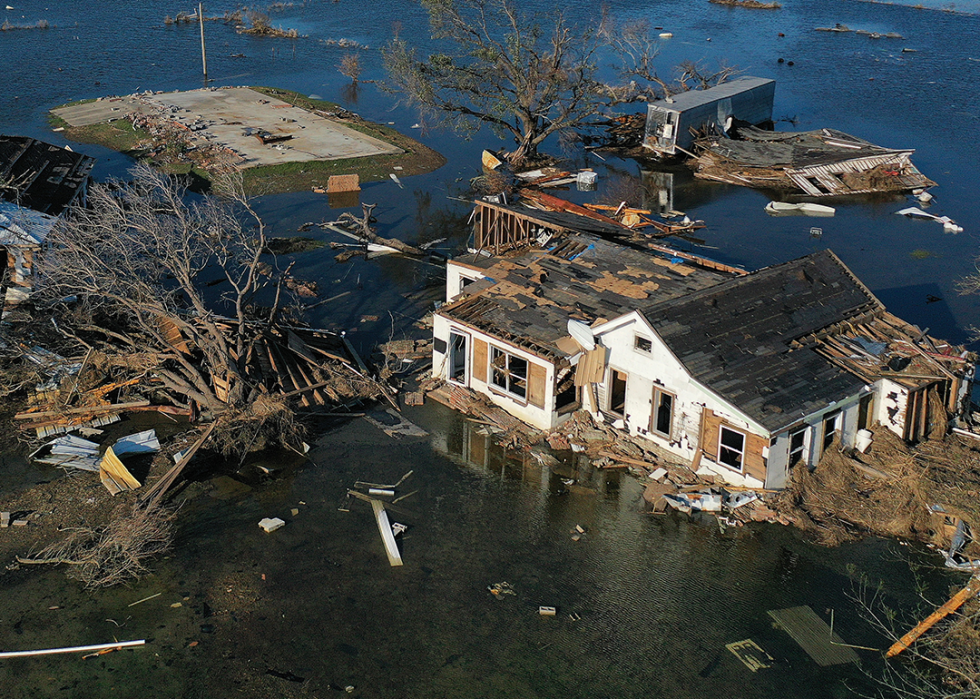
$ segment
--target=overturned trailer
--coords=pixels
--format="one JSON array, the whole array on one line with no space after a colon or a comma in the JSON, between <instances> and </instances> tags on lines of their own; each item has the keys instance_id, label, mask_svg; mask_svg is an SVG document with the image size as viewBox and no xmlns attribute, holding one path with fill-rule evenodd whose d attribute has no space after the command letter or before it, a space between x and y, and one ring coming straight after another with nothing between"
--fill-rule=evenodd
<instances>
[{"instance_id":1,"label":"overturned trailer","mask_svg":"<svg viewBox=\"0 0 980 699\"><path fill-rule=\"evenodd\" d=\"M697 132L703 134L707 131L726 132L732 121L736 120L753 125L759 125L772 121L775 80L747 76L703 90L694 90L649 103L643 146L659 155L676 155L678 151L690 151L693 147Z\"/></svg>"}]
</instances>

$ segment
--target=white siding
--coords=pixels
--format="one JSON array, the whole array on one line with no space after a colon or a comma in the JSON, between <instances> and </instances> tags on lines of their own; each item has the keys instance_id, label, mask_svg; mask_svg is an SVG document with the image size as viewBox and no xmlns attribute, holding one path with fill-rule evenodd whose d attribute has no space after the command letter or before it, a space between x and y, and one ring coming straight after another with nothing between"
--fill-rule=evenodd
<instances>
[{"instance_id":1,"label":"white siding","mask_svg":"<svg viewBox=\"0 0 980 699\"><path fill-rule=\"evenodd\" d=\"M734 409L691 378L685 369L638 313L632 313L596 328L596 337L609 351L609 368L626 372L628 376L626 394L626 426L630 433L648 438L686 462L693 461L700 447L701 416L705 407L725 417L732 424L753 433L769 435L764 429ZM653 393L655 387L672 394L675 398L671 435L668 439L650 430L653 407ZM742 478L729 469L709 463L702 457L702 463L713 469L720 469L727 480ZM651 348L648 353L634 348L637 335L651 342ZM610 371L606 371L607 385L600 389L600 401L603 409L608 409L608 397L606 393Z\"/></svg>"},{"instance_id":2,"label":"white siding","mask_svg":"<svg viewBox=\"0 0 980 699\"><path fill-rule=\"evenodd\" d=\"M437 352L435 347L441 339L448 349L450 332L455 331L469 336L467 347L467 387L487 396L496 404L515 417L536 428L545 430L553 428L558 422L554 407L555 400L554 389L555 380L554 365L539 357L501 341L472 328L454 322L436 312L433 317L433 377L449 380L448 353ZM504 392L488 383L488 376L475 376L473 369L474 346L477 339L487 342L488 346L494 346L546 369L544 402L544 407L540 408Z\"/></svg>"},{"instance_id":3,"label":"white siding","mask_svg":"<svg viewBox=\"0 0 980 699\"><path fill-rule=\"evenodd\" d=\"M446 265L446 302L450 302L460 294L464 280L474 280L481 279L485 277L483 273L475 269L455 263L450 259Z\"/></svg>"},{"instance_id":4,"label":"white siding","mask_svg":"<svg viewBox=\"0 0 980 699\"><path fill-rule=\"evenodd\" d=\"M879 379L875 385L876 395L874 415L875 420L892 431L900 437L904 437L905 416L909 393L908 389L888 379Z\"/></svg>"}]
</instances>

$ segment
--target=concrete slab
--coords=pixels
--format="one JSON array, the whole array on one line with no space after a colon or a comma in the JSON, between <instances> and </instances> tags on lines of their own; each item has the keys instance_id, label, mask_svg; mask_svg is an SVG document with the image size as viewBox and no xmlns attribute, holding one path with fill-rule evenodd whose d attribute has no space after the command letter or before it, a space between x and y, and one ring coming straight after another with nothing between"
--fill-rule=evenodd
<instances>
[{"instance_id":1,"label":"concrete slab","mask_svg":"<svg viewBox=\"0 0 980 699\"><path fill-rule=\"evenodd\" d=\"M152 119L175 122L189 129L194 137L234 151L243 159L239 167L247 168L256 166L319 160L331 160L401 153L401 149L336 122L246 88L222 88L122 97L57 109L53 112L73 126L84 126L121 118L130 112L137 111ZM262 143L258 137L259 132L289 139L273 143Z\"/></svg>"}]
</instances>

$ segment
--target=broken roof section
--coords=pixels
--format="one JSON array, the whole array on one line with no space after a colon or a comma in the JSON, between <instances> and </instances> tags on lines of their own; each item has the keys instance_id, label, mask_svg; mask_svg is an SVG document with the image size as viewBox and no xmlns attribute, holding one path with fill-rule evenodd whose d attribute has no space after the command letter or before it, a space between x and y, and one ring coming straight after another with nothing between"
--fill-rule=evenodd
<instances>
[{"instance_id":1,"label":"broken roof section","mask_svg":"<svg viewBox=\"0 0 980 699\"><path fill-rule=\"evenodd\" d=\"M715 138L703 139L697 143L703 152L696 162L696 177L739 185L775 188L798 189L810 196L840 195L887 191L903 191L934 186L935 182L922 175L911 162L912 149L889 149L833 129L823 129L805 132L771 132L752 127L739 128L735 139Z\"/></svg>"},{"instance_id":2,"label":"broken roof section","mask_svg":"<svg viewBox=\"0 0 980 699\"><path fill-rule=\"evenodd\" d=\"M44 214L58 216L73 204L83 198L95 159L82 154L28 137L0 135L0 182L6 185L0 192L0 198Z\"/></svg>"},{"instance_id":3,"label":"broken roof section","mask_svg":"<svg viewBox=\"0 0 980 699\"><path fill-rule=\"evenodd\" d=\"M24 208L7 201L0 200L0 246L37 247L44 243L57 221L57 217Z\"/></svg>"},{"instance_id":4,"label":"broken roof section","mask_svg":"<svg viewBox=\"0 0 980 699\"><path fill-rule=\"evenodd\" d=\"M730 277L731 273L702 268L667 252L644 252L585 234L571 233L551 242L547 249L535 249L507 258L487 258L477 254L458 258L455 262L480 269L486 277L466 286L466 297L440 308L441 314L503 338L540 356L558 358L569 355L555 343L568 335L567 320L574 319L590 324L600 319L609 320L659 300L675 299L719 283ZM560 218L570 225L572 220L564 217L581 218L566 213Z\"/></svg>"},{"instance_id":5,"label":"broken roof section","mask_svg":"<svg viewBox=\"0 0 980 699\"><path fill-rule=\"evenodd\" d=\"M737 407L772 433L859 390L866 382L808 348L792 346L793 341L847 319L883 312L883 306L831 251L825 250L779 265L773 266L680 298L657 303L642 310L646 318L695 379Z\"/></svg>"}]
</instances>

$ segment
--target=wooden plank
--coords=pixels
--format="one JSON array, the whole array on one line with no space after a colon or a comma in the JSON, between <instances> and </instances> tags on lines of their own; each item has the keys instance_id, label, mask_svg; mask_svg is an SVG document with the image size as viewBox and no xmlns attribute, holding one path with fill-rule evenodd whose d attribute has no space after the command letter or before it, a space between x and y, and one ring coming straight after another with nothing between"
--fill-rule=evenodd
<instances>
[{"instance_id":1,"label":"wooden plank","mask_svg":"<svg viewBox=\"0 0 980 699\"><path fill-rule=\"evenodd\" d=\"M474 338L473 345L473 378L477 379L483 382L488 382L488 346L486 342L478 338Z\"/></svg>"},{"instance_id":2,"label":"wooden plank","mask_svg":"<svg viewBox=\"0 0 980 699\"><path fill-rule=\"evenodd\" d=\"M136 408L150 405L149 400L141 400L128 403L123 403L102 405L38 412L27 412L19 413L14 416L16 420L30 420L35 418L52 417L59 417L68 415L91 414L95 415L103 413L126 410L130 408Z\"/></svg>"},{"instance_id":3,"label":"wooden plank","mask_svg":"<svg viewBox=\"0 0 980 699\"><path fill-rule=\"evenodd\" d=\"M859 657L853 649L847 646L841 638L807 605L785 609L768 611L769 616L799 644L804 651L822 667L859 661Z\"/></svg>"},{"instance_id":4,"label":"wooden plank","mask_svg":"<svg viewBox=\"0 0 980 699\"><path fill-rule=\"evenodd\" d=\"M528 399L531 404L539 408L544 408L545 404L547 369L545 366L534 363L529 363L529 372Z\"/></svg>"},{"instance_id":5,"label":"wooden plank","mask_svg":"<svg viewBox=\"0 0 980 699\"><path fill-rule=\"evenodd\" d=\"M973 577L965 588L956 593L953 597L890 647L886 654L888 658L894 657L905 650L921 636L945 616L955 611L980 590L980 579Z\"/></svg>"},{"instance_id":6,"label":"wooden plank","mask_svg":"<svg viewBox=\"0 0 980 699\"><path fill-rule=\"evenodd\" d=\"M372 499L370 501L386 551L391 567L403 566L403 563L392 528L383 504L380 500Z\"/></svg>"}]
</instances>

